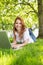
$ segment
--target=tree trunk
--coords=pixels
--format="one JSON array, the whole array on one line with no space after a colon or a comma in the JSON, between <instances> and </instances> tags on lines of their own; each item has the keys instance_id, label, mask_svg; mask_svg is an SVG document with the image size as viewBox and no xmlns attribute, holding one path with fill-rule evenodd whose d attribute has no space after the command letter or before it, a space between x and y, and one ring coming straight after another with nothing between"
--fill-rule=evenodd
<instances>
[{"instance_id":1,"label":"tree trunk","mask_svg":"<svg viewBox=\"0 0 43 65\"><path fill-rule=\"evenodd\" d=\"M38 0L38 10L39 22L39 37L42 38L43 38L43 0Z\"/></svg>"}]
</instances>

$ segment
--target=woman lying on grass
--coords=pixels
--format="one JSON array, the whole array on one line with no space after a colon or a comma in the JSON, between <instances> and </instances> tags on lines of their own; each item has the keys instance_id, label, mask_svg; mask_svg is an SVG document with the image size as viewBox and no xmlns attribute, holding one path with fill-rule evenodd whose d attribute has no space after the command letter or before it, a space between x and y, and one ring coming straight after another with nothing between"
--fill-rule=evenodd
<instances>
[{"instance_id":1,"label":"woman lying on grass","mask_svg":"<svg viewBox=\"0 0 43 65\"><path fill-rule=\"evenodd\" d=\"M11 48L16 48L24 46L28 44L29 43L33 43L34 42L30 36L29 33L28 28L26 28L24 22L22 18L18 17L17 17L14 22L13 32L14 34L14 40L11 46L13 47Z\"/></svg>"}]
</instances>

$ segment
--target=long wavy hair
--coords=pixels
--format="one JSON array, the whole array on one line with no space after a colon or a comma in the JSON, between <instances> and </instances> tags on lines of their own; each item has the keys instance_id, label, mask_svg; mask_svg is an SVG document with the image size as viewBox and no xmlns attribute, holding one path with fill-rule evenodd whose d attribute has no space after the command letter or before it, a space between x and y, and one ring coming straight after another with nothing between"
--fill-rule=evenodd
<instances>
[{"instance_id":1,"label":"long wavy hair","mask_svg":"<svg viewBox=\"0 0 43 65\"><path fill-rule=\"evenodd\" d=\"M16 39L15 31L16 33L17 31L17 30L15 26L16 21L19 19L21 21L21 25L22 25L21 31L19 35L20 38L24 37L23 36L23 34L25 30L25 25L23 19L21 17L17 17L14 22L13 31L15 39Z\"/></svg>"}]
</instances>

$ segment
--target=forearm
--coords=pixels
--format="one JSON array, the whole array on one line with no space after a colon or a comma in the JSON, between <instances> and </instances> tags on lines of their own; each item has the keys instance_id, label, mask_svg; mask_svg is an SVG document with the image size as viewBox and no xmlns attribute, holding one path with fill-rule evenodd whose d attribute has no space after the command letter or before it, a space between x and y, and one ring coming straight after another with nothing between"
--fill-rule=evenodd
<instances>
[{"instance_id":1,"label":"forearm","mask_svg":"<svg viewBox=\"0 0 43 65\"><path fill-rule=\"evenodd\" d=\"M28 39L21 44L20 45L21 47L27 45L28 43Z\"/></svg>"},{"instance_id":2,"label":"forearm","mask_svg":"<svg viewBox=\"0 0 43 65\"><path fill-rule=\"evenodd\" d=\"M22 47L28 44L29 43L24 42L24 43L18 45L21 47Z\"/></svg>"}]
</instances>

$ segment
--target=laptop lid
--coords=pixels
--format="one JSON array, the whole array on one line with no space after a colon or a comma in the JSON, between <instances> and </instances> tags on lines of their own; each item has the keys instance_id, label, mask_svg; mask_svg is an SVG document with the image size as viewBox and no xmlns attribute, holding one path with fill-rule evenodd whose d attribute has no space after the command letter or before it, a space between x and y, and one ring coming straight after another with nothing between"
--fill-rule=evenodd
<instances>
[{"instance_id":1,"label":"laptop lid","mask_svg":"<svg viewBox=\"0 0 43 65\"><path fill-rule=\"evenodd\" d=\"M2 30L4 31L0 31L0 48L5 49L9 49L11 46L7 35L6 31Z\"/></svg>"}]
</instances>

